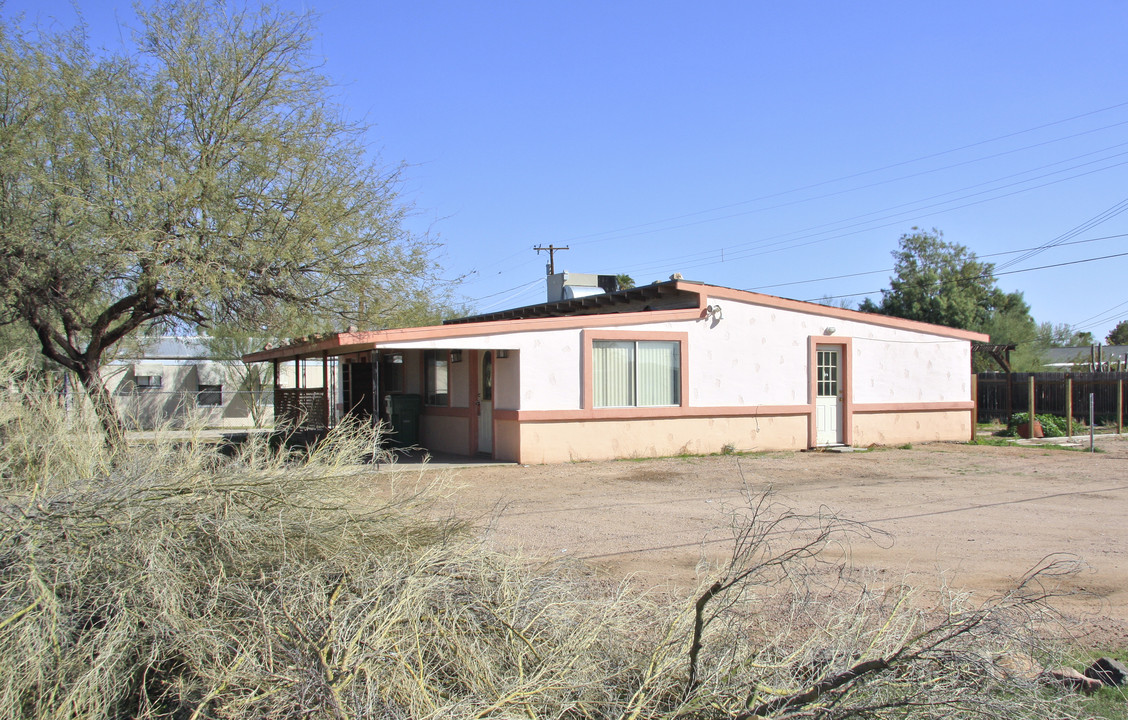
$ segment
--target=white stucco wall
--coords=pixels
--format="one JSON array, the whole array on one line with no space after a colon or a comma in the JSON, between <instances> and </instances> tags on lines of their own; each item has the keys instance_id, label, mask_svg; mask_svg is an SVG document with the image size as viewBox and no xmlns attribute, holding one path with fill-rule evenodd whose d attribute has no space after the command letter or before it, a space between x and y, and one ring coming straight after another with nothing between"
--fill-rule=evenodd
<instances>
[{"instance_id":1,"label":"white stucco wall","mask_svg":"<svg viewBox=\"0 0 1128 720\"><path fill-rule=\"evenodd\" d=\"M722 320L685 323L690 329L690 405L699 407L763 405L792 405L809 403L809 336L816 336L829 344L851 337L850 372L853 380L852 399L856 403L923 402L965 401L970 399L970 343L929 334L730 301L710 301L722 308ZM835 328L832 335L824 334L829 327Z\"/></svg>"},{"instance_id":2,"label":"white stucco wall","mask_svg":"<svg viewBox=\"0 0 1128 720\"><path fill-rule=\"evenodd\" d=\"M852 401L856 404L957 402L970 400L970 343L920 332L722 299L709 302L722 308L721 320L705 319L599 327L601 333L679 332L688 334L689 407L801 406L809 403L809 338L815 335L829 343L851 338L850 372L852 377ZM578 410L582 404L582 332L579 328L490 335L454 340L424 340L401 344L396 347L427 348L451 347L453 342L463 349L509 349L519 361L506 367L504 359L495 367L512 375L498 378L498 385L512 391L514 374L519 388L519 409L533 411ZM824 334L828 326L835 329L833 336ZM461 384L452 377L452 386Z\"/></svg>"}]
</instances>

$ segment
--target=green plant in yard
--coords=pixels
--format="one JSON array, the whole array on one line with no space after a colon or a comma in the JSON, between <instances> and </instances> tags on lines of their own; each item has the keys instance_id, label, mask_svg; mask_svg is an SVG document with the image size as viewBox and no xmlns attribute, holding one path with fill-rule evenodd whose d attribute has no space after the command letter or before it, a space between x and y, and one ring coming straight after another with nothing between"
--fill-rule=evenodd
<instances>
[{"instance_id":1,"label":"green plant in yard","mask_svg":"<svg viewBox=\"0 0 1128 720\"><path fill-rule=\"evenodd\" d=\"M1036 418L1042 427L1044 437L1063 437L1069 434L1067 419L1063 417L1049 414L1036 414ZM1029 422L1029 413L1021 412L1013 414L1006 430L996 434L1006 437L1018 436L1017 427ZM1078 434L1087 426L1075 420L1073 424L1074 434Z\"/></svg>"}]
</instances>

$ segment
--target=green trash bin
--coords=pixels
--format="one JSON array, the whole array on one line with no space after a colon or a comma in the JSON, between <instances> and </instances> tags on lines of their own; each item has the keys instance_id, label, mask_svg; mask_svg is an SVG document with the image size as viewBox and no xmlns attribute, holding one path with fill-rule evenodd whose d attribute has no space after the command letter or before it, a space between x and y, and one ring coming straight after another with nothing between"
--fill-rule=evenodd
<instances>
[{"instance_id":1,"label":"green trash bin","mask_svg":"<svg viewBox=\"0 0 1128 720\"><path fill-rule=\"evenodd\" d=\"M392 444L401 447L414 446L419 444L419 436L420 418L423 405L421 396L416 394L404 394L400 395L386 395L385 401L391 432L389 439Z\"/></svg>"}]
</instances>

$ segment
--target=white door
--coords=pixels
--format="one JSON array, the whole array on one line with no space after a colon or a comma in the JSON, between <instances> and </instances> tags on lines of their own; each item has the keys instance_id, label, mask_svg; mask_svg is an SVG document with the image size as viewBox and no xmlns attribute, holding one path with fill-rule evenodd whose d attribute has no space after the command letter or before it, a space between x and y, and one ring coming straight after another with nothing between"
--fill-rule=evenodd
<instances>
[{"instance_id":1,"label":"white door","mask_svg":"<svg viewBox=\"0 0 1128 720\"><path fill-rule=\"evenodd\" d=\"M478 415L478 453L493 454L492 413L493 375L493 359L492 352L487 351L482 354L480 365Z\"/></svg>"},{"instance_id":2,"label":"white door","mask_svg":"<svg viewBox=\"0 0 1128 720\"><path fill-rule=\"evenodd\" d=\"M842 431L843 410L840 365L840 350L836 349L817 349L816 354L816 441L818 446L841 444L843 436Z\"/></svg>"}]
</instances>

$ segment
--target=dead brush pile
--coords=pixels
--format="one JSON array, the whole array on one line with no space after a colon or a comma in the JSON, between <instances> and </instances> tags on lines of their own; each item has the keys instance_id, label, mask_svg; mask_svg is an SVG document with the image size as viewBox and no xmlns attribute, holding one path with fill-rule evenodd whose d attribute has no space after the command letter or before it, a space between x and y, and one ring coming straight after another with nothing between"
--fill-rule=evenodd
<instances>
[{"instance_id":1,"label":"dead brush pile","mask_svg":"<svg viewBox=\"0 0 1128 720\"><path fill-rule=\"evenodd\" d=\"M359 463L377 439L363 427L343 427L309 455L293 456L253 442L229 458L198 442L165 443L108 454L81 414L17 391L0 397L0 466L6 488L0 512L0 718L426 718L499 717L555 718L758 717L1071 717L1076 710L1067 694L1048 692L1033 679L998 670L1000 655L1045 653L1029 630L1043 595L1036 582L991 606L975 606L956 592L927 614L913 609L908 588L879 588L838 572L829 588L825 572L807 572L826 544L857 529L835 518L795 516L762 497L732 512L733 553L729 564L712 568L695 603L647 597L578 574L482 550L461 520L424 512L438 489L418 476L374 472ZM377 507L356 502L366 484L391 482L401 480ZM28 437L29 428L67 435Z\"/></svg>"}]
</instances>

